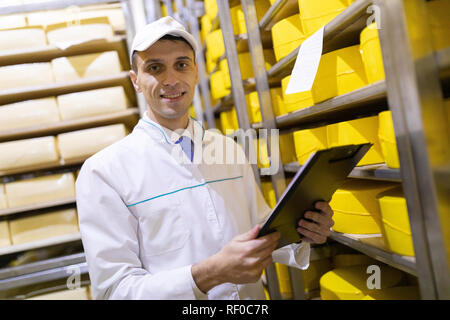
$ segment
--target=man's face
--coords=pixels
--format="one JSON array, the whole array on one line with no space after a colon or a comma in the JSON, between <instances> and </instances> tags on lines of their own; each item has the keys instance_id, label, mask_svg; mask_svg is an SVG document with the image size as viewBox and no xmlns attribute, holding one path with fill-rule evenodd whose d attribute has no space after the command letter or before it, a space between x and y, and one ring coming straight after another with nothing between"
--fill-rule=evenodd
<instances>
[{"instance_id":1,"label":"man's face","mask_svg":"<svg viewBox=\"0 0 450 320\"><path fill-rule=\"evenodd\" d=\"M178 119L186 114L192 102L195 90L195 86L198 82L198 69L194 59L194 53L190 46L183 41L159 40L148 49L146 51L138 52L137 63L138 72L131 71L130 74L134 85L137 91L143 93L146 101L152 112L157 115L166 119Z\"/></svg>"}]
</instances>

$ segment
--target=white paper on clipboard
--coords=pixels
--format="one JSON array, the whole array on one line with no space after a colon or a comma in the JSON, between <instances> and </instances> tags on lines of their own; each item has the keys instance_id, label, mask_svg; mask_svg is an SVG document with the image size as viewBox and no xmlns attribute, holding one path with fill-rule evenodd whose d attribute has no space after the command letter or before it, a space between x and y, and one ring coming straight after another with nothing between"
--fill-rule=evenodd
<instances>
[{"instance_id":1,"label":"white paper on clipboard","mask_svg":"<svg viewBox=\"0 0 450 320\"><path fill-rule=\"evenodd\" d=\"M322 27L302 43L298 53L297 57L285 94L291 94L311 90L318 69L323 49L323 39L324 27Z\"/></svg>"}]
</instances>

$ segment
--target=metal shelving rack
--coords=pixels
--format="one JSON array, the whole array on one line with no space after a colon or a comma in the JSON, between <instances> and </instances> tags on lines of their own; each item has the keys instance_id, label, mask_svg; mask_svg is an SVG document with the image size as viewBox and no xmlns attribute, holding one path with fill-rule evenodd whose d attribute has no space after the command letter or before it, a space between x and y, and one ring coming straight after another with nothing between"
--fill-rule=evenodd
<instances>
[{"instance_id":1,"label":"metal shelving rack","mask_svg":"<svg viewBox=\"0 0 450 320\"><path fill-rule=\"evenodd\" d=\"M15 63L36 62L36 53L40 54L39 59L50 59L62 56L112 50L119 50L119 57L124 66L129 66L127 45L129 47L135 33L137 21L145 19L144 13L136 9L140 0L52 0L40 3L10 6L0 8L0 15L4 15L49 10L61 9L76 5L81 6L97 4L120 3L126 20L126 36L119 35L109 40L102 42L91 43L87 46L74 46L64 51L51 45L42 48L12 52L0 58L0 65ZM38 294L56 290L67 289L65 282L70 275L69 270L77 269L80 273L81 279L81 285L89 285L88 269L83 252L59 257L47 259L12 267L5 267L0 270L0 285L1 299L10 298L25 298ZM0 133L0 141L7 141L33 137L45 134L54 134L91 127L95 124L104 125L121 122L129 123L145 110L145 102L138 96L136 101L130 101L138 107L128 109L122 112L76 120L63 122L53 125L14 130ZM120 74L106 77L79 80L69 83L9 90L0 94L0 104L15 102L18 96L23 100L67 93L116 85L124 85L128 92L134 91L129 80L128 71ZM81 244L81 235L77 233L8 247L0 249L0 257L48 248L77 246ZM75 199L71 198L17 208L1 210L0 216L38 212L38 210L62 206L75 206ZM56 163L50 166L41 166L37 168L29 168L10 172L0 173L0 181L7 181L11 175L23 174L27 172L62 168L75 165L79 166L83 160L72 163Z\"/></svg>"},{"instance_id":2,"label":"metal shelving rack","mask_svg":"<svg viewBox=\"0 0 450 320\"><path fill-rule=\"evenodd\" d=\"M324 53L358 43L360 33L366 24L369 6L375 5L379 11L381 28L379 32L386 74L386 80L283 116L273 117L269 87L279 82L282 77L290 74L298 52L298 48L279 61L269 70L265 71L261 40L261 31L270 29L273 24L282 19L289 6L298 5L296 0L277 0L261 20L257 21L254 0L241 0L248 31L248 41L255 77L249 81L242 82L237 56L237 42L232 30L229 8L240 1L218 1L219 13L213 24L213 28L222 27L232 86L232 94L215 107L211 106L208 81L203 54L204 46L196 57L199 66L200 88L203 100L205 118L209 128L215 128L214 115L235 103L239 125L242 129L275 128L290 130L314 127L364 116L370 116L387 109L392 111L401 166L401 170L394 170L381 166L356 168L350 176L354 178L374 179L401 182L407 199L409 216L416 258L409 258L393 254L352 236L333 232L331 239L418 277L422 299L450 299L449 263L450 231L448 195L450 190L449 181L448 126L445 121L442 99L449 94L450 70L450 49L432 52L425 10L425 0L357 0L324 27ZM84 255L7 269L0 272L0 288L32 284L46 278L43 274L53 274L48 279L62 276L62 268L77 264L86 271ZM145 13L132 8L138 3L152 13L155 19L160 17L160 0L121 0L127 23L128 45L136 30L136 15ZM60 0L36 4L0 8L0 14L8 14L66 7L75 4L80 5L114 2L110 0ZM185 6L182 1L177 1L177 18L186 22L199 43L198 1L186 0ZM263 123L250 125L244 98L245 91L257 88ZM288 164L271 178L278 198L284 189L284 172L294 172L300 168L295 164ZM295 270L290 270L294 299L305 299L302 282ZM281 298L275 272L268 268L268 282L271 299ZM145 102L138 98L138 104L141 115L145 108ZM165 1L170 15L174 14L171 1ZM441 128L442 137L436 139L436 128ZM260 178L260 171L254 166L255 177ZM418 34L411 35L412 30Z\"/></svg>"},{"instance_id":3,"label":"metal shelving rack","mask_svg":"<svg viewBox=\"0 0 450 320\"><path fill-rule=\"evenodd\" d=\"M394 254L354 236L333 232L331 239L418 277L422 299L450 299L449 265L450 231L448 194L450 190L449 181L450 164L448 151L449 139L443 103L443 95L449 96L450 62L450 48L434 52L431 48L430 32L425 15L425 0L357 0L325 26L323 53L328 52L359 43L359 36L372 12L379 13L381 29L379 33L387 79L301 110L277 117L273 115L269 90L270 85L278 83L282 77L289 75L295 62L299 47L266 71L264 67L260 32L269 30L276 22L286 17L287 8L298 5L296 0L277 0L261 20L257 22L254 0L240 0L244 12L253 67L255 74L254 85L258 93L263 122L250 125L244 95L250 86L242 81L237 56L235 37L232 30L229 9L240 1L217 1L218 15L214 22L216 29L218 19L222 29L233 92L212 109L215 115L235 104L239 125L241 129L277 128L284 130L298 130L375 115L384 110L392 111L401 169L391 169L383 165L357 167L349 176L353 178L402 182L408 207L409 216L416 257L405 257ZM291 274L295 299L303 296L301 280ZM272 179L277 198L284 188L277 182L284 176L281 172ZM297 163L284 165L285 172L296 172L300 167ZM271 297L276 299L280 297L275 284L271 289ZM275 277L268 283L277 283ZM421 34L411 35L412 30Z\"/></svg>"}]
</instances>

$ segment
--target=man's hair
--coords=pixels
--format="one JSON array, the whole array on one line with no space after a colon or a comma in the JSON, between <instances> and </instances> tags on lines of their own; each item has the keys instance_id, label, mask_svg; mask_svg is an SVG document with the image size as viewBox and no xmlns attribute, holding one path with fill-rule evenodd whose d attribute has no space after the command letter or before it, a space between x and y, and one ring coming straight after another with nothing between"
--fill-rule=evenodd
<instances>
[{"instance_id":1,"label":"man's hair","mask_svg":"<svg viewBox=\"0 0 450 320\"><path fill-rule=\"evenodd\" d=\"M171 35L165 35L159 39L157 40L163 40L178 41L182 41L189 45L189 46L192 50L194 54L194 63L195 61L195 52L193 47L192 46L185 38ZM132 64L131 66L133 71L136 73L138 72L137 65L137 58L138 52L136 51L135 50L132 54Z\"/></svg>"}]
</instances>

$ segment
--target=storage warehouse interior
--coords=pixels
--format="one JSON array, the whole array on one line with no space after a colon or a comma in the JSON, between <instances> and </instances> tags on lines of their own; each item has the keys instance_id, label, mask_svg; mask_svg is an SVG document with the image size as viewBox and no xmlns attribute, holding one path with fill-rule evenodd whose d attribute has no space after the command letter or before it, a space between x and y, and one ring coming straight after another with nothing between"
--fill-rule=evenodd
<instances>
[{"instance_id":1,"label":"storage warehouse interior","mask_svg":"<svg viewBox=\"0 0 450 320\"><path fill-rule=\"evenodd\" d=\"M273 208L295 174L314 151L350 144L373 143L372 147L329 201L334 212L332 232L326 243L312 246L309 269L301 270L274 263L262 275L266 297L271 300L450 299L450 155L449 150L450 96L450 0L165 0L1 0L0 5L0 299L92 299L88 270L79 229L75 196L75 182L83 162L97 152L129 134L145 111L145 100L141 94L136 94L129 76L129 49L137 30L163 16L173 16L192 33L201 47L196 57L200 78L189 113L207 129L215 129L234 138L239 129L279 129L279 150L268 147L263 136L255 137L253 146L259 156L253 169L267 203ZM301 45L323 27L322 55L311 90L285 94ZM371 266L376 266L382 275L381 289L368 288Z\"/></svg>"}]
</instances>

